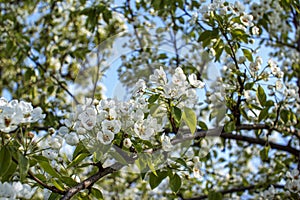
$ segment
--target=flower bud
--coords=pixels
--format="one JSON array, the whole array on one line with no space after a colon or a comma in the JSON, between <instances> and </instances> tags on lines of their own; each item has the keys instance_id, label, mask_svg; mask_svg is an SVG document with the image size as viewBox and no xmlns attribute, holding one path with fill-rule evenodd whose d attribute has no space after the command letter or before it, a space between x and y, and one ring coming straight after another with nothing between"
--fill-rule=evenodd
<instances>
[{"instance_id":1,"label":"flower bud","mask_svg":"<svg viewBox=\"0 0 300 200\"><path fill-rule=\"evenodd\" d=\"M132 145L132 143L130 139L129 138L125 138L123 141L123 146L127 148L130 148Z\"/></svg>"}]
</instances>

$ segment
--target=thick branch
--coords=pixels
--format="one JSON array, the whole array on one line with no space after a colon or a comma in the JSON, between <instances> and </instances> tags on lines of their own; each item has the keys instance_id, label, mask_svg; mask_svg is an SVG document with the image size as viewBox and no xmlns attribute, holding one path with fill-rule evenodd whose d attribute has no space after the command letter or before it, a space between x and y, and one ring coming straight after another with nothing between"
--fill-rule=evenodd
<instances>
[{"instance_id":1,"label":"thick branch","mask_svg":"<svg viewBox=\"0 0 300 200\"><path fill-rule=\"evenodd\" d=\"M259 186L255 185L252 185L248 186L242 186L238 187L225 190L217 191L223 195L237 192L241 192L243 191L256 189ZM200 200L208 198L208 195L200 195L202 196L192 198L186 199L184 200ZM281 185L272 185L276 188L281 188L281 189L285 187Z\"/></svg>"},{"instance_id":2,"label":"thick branch","mask_svg":"<svg viewBox=\"0 0 300 200\"><path fill-rule=\"evenodd\" d=\"M105 176L114 172L122 168L124 165L117 163L110 167L99 169L99 171L95 174L77 185L67 190L66 194L60 199L63 200L68 200L72 198L75 194L82 190L86 189L90 187L94 184L100 179Z\"/></svg>"},{"instance_id":3,"label":"thick branch","mask_svg":"<svg viewBox=\"0 0 300 200\"><path fill-rule=\"evenodd\" d=\"M271 148L280 150L285 151L297 157L297 159L300 154L300 150L289 146L286 146L268 141L263 139L233 134L224 132L223 128L222 127L218 128L212 129L205 131L199 131L193 134L187 132L180 136L172 140L173 145L184 142L185 141L190 140L207 137L221 137L225 139L230 139L247 142L251 144L258 144L263 146L269 144ZM66 200L70 199L77 193L82 190L90 188L94 184L103 177L120 169L125 165L119 164L121 163L116 163L110 167L104 168L100 167L98 172L77 185L67 190L65 194L60 200ZM266 129L270 129L269 125L259 124L255 125L247 124L243 124L237 127L238 130L251 130ZM137 158L131 158L132 161ZM234 191L233 189L228 191Z\"/></svg>"},{"instance_id":4,"label":"thick branch","mask_svg":"<svg viewBox=\"0 0 300 200\"><path fill-rule=\"evenodd\" d=\"M55 193L61 194L61 195L65 194L65 191L59 189L54 186L50 186L45 183L38 178L29 170L28 173L29 178L33 179L35 181L43 187Z\"/></svg>"},{"instance_id":5,"label":"thick branch","mask_svg":"<svg viewBox=\"0 0 300 200\"><path fill-rule=\"evenodd\" d=\"M192 140L196 138L213 137L218 137L218 136L225 139L232 139L234 140L247 142L251 144L258 144L263 146L267 144L269 144L271 148L276 149L287 152L298 157L300 153L300 150L297 149L290 146L283 145L269 141L263 139L234 134L225 132L222 127L214 129L213 129L206 131L199 131L193 134L184 134L179 138L174 139L171 144L177 144L187 140ZM251 125L245 124L243 124L239 126L238 125L237 130L252 130L265 129L269 129L269 126L263 124Z\"/></svg>"}]
</instances>

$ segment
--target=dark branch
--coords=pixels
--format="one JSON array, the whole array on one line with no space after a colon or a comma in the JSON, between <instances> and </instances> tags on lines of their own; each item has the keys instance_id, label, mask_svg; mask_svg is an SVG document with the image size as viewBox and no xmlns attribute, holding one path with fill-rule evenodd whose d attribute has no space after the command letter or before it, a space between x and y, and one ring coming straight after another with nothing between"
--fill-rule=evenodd
<instances>
[{"instance_id":1,"label":"dark branch","mask_svg":"<svg viewBox=\"0 0 300 200\"><path fill-rule=\"evenodd\" d=\"M121 169L124 165L117 163L109 167L100 169L97 173L90 177L85 180L77 185L67 190L66 194L60 199L63 200L68 200L70 199L76 194L80 191L86 189L90 187L94 184L100 179L105 176Z\"/></svg>"},{"instance_id":2,"label":"dark branch","mask_svg":"<svg viewBox=\"0 0 300 200\"><path fill-rule=\"evenodd\" d=\"M29 178L30 178L35 181L40 185L45 188L55 193L61 194L62 195L66 193L65 191L59 189L54 186L50 186L45 183L39 179L29 170L28 173Z\"/></svg>"},{"instance_id":3,"label":"dark branch","mask_svg":"<svg viewBox=\"0 0 300 200\"><path fill-rule=\"evenodd\" d=\"M297 159L300 153L300 150L292 147L290 146L283 145L269 141L263 139L250 137L246 136L233 134L231 133L227 133L220 127L221 128L217 128L206 131L199 131L193 134L188 133L186 134L181 135L180 138L175 138L172 142L172 144L176 144L180 143L184 141L191 140L198 138L211 137L218 137L218 136L225 139L232 139L234 140L247 142L251 144L258 144L263 146L267 144L269 144L271 148L287 152L297 157ZM243 124L239 126L238 125L237 130L253 130L264 129L268 129L271 128L267 125L261 124L254 125L248 124Z\"/></svg>"},{"instance_id":4,"label":"dark branch","mask_svg":"<svg viewBox=\"0 0 300 200\"><path fill-rule=\"evenodd\" d=\"M223 195L228 194L229 194L237 192L241 192L243 191L256 189L259 186L257 185L252 185L248 186L242 186L238 187L225 190L217 191ZM208 198L208 195L200 195L202 196L192 198L186 199L184 200L200 200ZM281 185L272 185L276 188L280 188L282 189L285 187Z\"/></svg>"},{"instance_id":5,"label":"dark branch","mask_svg":"<svg viewBox=\"0 0 300 200\"><path fill-rule=\"evenodd\" d=\"M204 131L199 131L193 134L187 132L182 135L177 135L177 137L171 141L173 145L184 142L184 141L207 137L220 137L226 139L230 139L247 142L251 144L258 144L263 146L268 143L271 148L280 150L285 151L297 157L297 159L300 154L300 150L289 146L286 146L265 140L263 139L250 137L241 135L237 135L232 133L228 133L224 132L223 128L222 127ZM76 194L82 190L90 188L94 184L103 177L116 171L120 170L124 165L120 164L121 163L116 163L110 167L104 168L100 167L98 172L77 185L67 190L65 194L60 200L67 200L72 198ZM238 130L251 130L268 129L272 128L267 125L261 124L252 125L250 124L243 124L237 127ZM235 192L236 189L229 189L227 193L231 192ZM132 162L137 158L135 157L128 159Z\"/></svg>"}]
</instances>

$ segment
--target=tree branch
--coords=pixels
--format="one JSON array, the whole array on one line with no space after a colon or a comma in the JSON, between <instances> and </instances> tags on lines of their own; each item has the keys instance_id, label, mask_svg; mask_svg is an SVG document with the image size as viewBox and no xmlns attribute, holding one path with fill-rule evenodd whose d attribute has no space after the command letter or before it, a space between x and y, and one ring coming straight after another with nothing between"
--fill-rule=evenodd
<instances>
[{"instance_id":1,"label":"tree branch","mask_svg":"<svg viewBox=\"0 0 300 200\"><path fill-rule=\"evenodd\" d=\"M50 77L55 81L55 84L61 87L75 102L77 104L79 104L79 102L76 98L63 83L54 75L50 73ZM28 58L33 62L41 69L45 72L47 72L47 71L42 65L29 55L28 54Z\"/></svg>"},{"instance_id":2,"label":"tree branch","mask_svg":"<svg viewBox=\"0 0 300 200\"><path fill-rule=\"evenodd\" d=\"M243 191L256 189L259 186L257 185L252 185L248 186L240 186L238 187L225 190L218 191L218 193L221 193L223 195L232 193L239 192ZM208 195L200 195L202 196L192 198L184 199L185 200L200 200L208 198ZM276 188L280 188L282 189L285 187L281 185L272 185Z\"/></svg>"},{"instance_id":3,"label":"tree branch","mask_svg":"<svg viewBox=\"0 0 300 200\"><path fill-rule=\"evenodd\" d=\"M29 170L28 173L29 178L31 178L32 179L45 188L55 193L61 194L61 195L65 194L65 191L59 189L54 186L50 186L45 183L38 178Z\"/></svg>"},{"instance_id":4,"label":"tree branch","mask_svg":"<svg viewBox=\"0 0 300 200\"><path fill-rule=\"evenodd\" d=\"M110 167L104 168L100 168L98 172L77 185L68 189L64 196L60 199L63 200L68 200L70 199L81 190L86 189L90 187L94 184L100 179L105 176L121 169L124 165L120 164L121 163L116 163Z\"/></svg>"},{"instance_id":5,"label":"tree branch","mask_svg":"<svg viewBox=\"0 0 300 200\"><path fill-rule=\"evenodd\" d=\"M258 144L264 146L267 142L272 148L280 150L285 151L297 157L297 160L300 154L300 150L289 146L286 146L265 140L263 139L250 137L241 135L237 135L232 133L227 133L223 130L223 126L218 128L212 129L205 131L199 131L193 134L187 132L181 135L179 135L174 139L170 142L174 145L188 140L192 140L207 137L205 136L212 137L221 137L225 139L230 139L247 142L251 144ZM94 184L103 177L121 169L124 165L119 163L118 163L106 168L99 167L99 171L95 174L85 180L77 185L69 189L63 193L64 195L60 200L68 200L72 198L76 194L82 190L90 188ZM268 129L272 128L270 126L263 124L242 124L236 128L239 130L251 130ZM223 191L224 195L226 193L241 191L236 189L232 189ZM255 186L248 186L248 190ZM243 190L247 189L245 186ZM134 160L137 158L131 158ZM207 198L206 194L204 197Z\"/></svg>"},{"instance_id":6,"label":"tree branch","mask_svg":"<svg viewBox=\"0 0 300 200\"><path fill-rule=\"evenodd\" d=\"M250 137L241 135L238 135L230 133L226 133L223 129L222 127L218 128L217 128L205 131L199 131L193 134L188 133L180 136L171 141L173 145L180 143L184 141L207 137L218 137L218 136L225 139L232 139L234 140L247 142L251 144L258 144L263 146L267 144L268 143L269 144L271 148L287 152L297 157L297 160L300 154L300 150L292 147L290 146L283 145L269 141L263 139ZM243 125L237 126L237 130L252 130L265 129L269 129L271 128L267 125L261 124L253 124L255 125L247 124L241 124Z\"/></svg>"}]
</instances>

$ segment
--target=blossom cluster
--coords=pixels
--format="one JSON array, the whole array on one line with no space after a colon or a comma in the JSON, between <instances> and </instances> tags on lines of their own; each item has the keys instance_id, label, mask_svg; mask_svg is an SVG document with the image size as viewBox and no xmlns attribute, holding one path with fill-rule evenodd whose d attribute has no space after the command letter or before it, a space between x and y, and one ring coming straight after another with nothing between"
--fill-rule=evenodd
<instances>
[{"instance_id":1,"label":"blossom cluster","mask_svg":"<svg viewBox=\"0 0 300 200\"><path fill-rule=\"evenodd\" d=\"M239 22L230 22L233 24L231 24L234 29L240 29L245 31L249 28L251 28L251 33L254 35L258 35L260 30L259 29L259 28L254 25L254 20L253 22L254 17L252 15L245 12L245 8L243 4L239 1L235 1L234 3L229 3L221 0L213 1L214 2L207 4L203 4L199 10L199 11L203 16L204 20L210 19L211 15L212 17L212 11L221 16L230 15L239 18ZM192 15L192 21L194 22L196 21L198 17L198 13Z\"/></svg>"},{"instance_id":2,"label":"blossom cluster","mask_svg":"<svg viewBox=\"0 0 300 200\"><path fill-rule=\"evenodd\" d=\"M288 180L286 182L285 188L289 191L293 193L299 194L300 192L300 177L299 170L295 169L290 172L290 171L287 172L286 177Z\"/></svg>"},{"instance_id":3,"label":"blossom cluster","mask_svg":"<svg viewBox=\"0 0 300 200\"><path fill-rule=\"evenodd\" d=\"M9 101L3 97L1 97L0 100L0 131L3 132L8 133L17 129L20 124L33 123L45 118L45 114L43 114L42 109L39 107L33 108L32 104L24 101L13 100Z\"/></svg>"},{"instance_id":4,"label":"blossom cluster","mask_svg":"<svg viewBox=\"0 0 300 200\"><path fill-rule=\"evenodd\" d=\"M192 73L188 77L184 74L183 69L179 67L175 69L174 73L169 81L167 80L167 76L162 66L161 68L155 70L153 75L150 75L150 81L154 86L152 91L159 94L166 99L171 99L175 101L178 100L175 104L178 103L178 107L182 107L183 105L188 107L192 107L196 104L197 100L196 88L204 88L205 83L197 79L196 74ZM142 95L146 88L146 84L144 80L140 79L134 90L135 91L139 91Z\"/></svg>"},{"instance_id":5,"label":"blossom cluster","mask_svg":"<svg viewBox=\"0 0 300 200\"><path fill-rule=\"evenodd\" d=\"M291 27L288 25L283 17L282 13L283 9L278 1L272 1L264 0L259 3L257 2L252 3L250 8L252 12L251 13L253 17L254 20L257 21L263 18L265 13L267 13L268 17L269 32L272 36L274 34L278 34L279 31L283 34L289 33L291 31Z\"/></svg>"},{"instance_id":6,"label":"blossom cluster","mask_svg":"<svg viewBox=\"0 0 300 200\"><path fill-rule=\"evenodd\" d=\"M76 105L74 111L68 114L64 121L64 125L59 128L56 135L54 129L49 130L51 137L47 139L46 147L50 147L43 151L43 155L54 161L58 157L59 151L63 145L63 139L68 144L73 146L78 144L79 141L88 141L87 145L94 144L99 142L104 145L111 145L116 137L121 138L122 146L128 149L138 140L146 140L160 142L164 151L172 151L171 138L167 135L163 134L164 128L169 122L169 111L168 107L170 101L179 108L185 106L193 108L198 100L196 92L196 88L204 88L204 83L198 79L194 73L186 76L181 68L177 68L169 81L166 74L162 67L160 69L156 69L153 75L149 76L153 87L147 89L145 81L139 79L133 92L133 98L125 102L122 102L115 99L109 99L97 100L88 98L85 103ZM158 106L155 112L150 108L148 100L151 95L158 95L162 100L157 103ZM159 141L155 137L159 133Z\"/></svg>"},{"instance_id":7,"label":"blossom cluster","mask_svg":"<svg viewBox=\"0 0 300 200\"><path fill-rule=\"evenodd\" d=\"M23 184L20 182L14 182L10 183L6 182L2 183L0 181L0 199L5 200L24 199L31 199L33 195L35 192L36 188L31 188L31 186L27 184Z\"/></svg>"}]
</instances>

